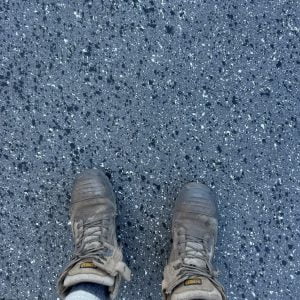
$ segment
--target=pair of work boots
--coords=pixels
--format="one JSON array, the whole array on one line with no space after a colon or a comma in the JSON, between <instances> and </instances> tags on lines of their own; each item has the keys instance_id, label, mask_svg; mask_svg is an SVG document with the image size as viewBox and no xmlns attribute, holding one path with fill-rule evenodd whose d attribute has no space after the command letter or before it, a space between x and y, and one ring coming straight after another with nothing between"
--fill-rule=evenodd
<instances>
[{"instance_id":1,"label":"pair of work boots","mask_svg":"<svg viewBox=\"0 0 300 300\"><path fill-rule=\"evenodd\" d=\"M109 180L101 170L87 170L76 178L71 197L71 220L73 235L75 242L75 252L71 261L59 278L58 289L60 297L64 299L72 286L85 282L101 284L108 287L111 299L115 299L118 295L121 279L130 280L130 270L124 262L122 252L117 243L115 219L116 215L116 198ZM216 275L212 265L212 261L217 235L217 214L215 196L207 186L199 183L189 183L183 187L178 196L176 201L173 215L172 228L173 245L167 266L165 267L162 285L163 299L168 300L193 300L197 299L210 300L226 300L223 288L216 279Z\"/></svg>"}]
</instances>

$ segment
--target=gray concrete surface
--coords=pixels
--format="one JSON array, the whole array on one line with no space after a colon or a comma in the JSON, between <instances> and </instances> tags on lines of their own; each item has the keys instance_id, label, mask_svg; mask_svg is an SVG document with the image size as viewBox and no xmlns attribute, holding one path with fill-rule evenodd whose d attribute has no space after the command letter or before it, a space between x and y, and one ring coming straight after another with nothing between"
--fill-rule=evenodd
<instances>
[{"instance_id":1,"label":"gray concrete surface","mask_svg":"<svg viewBox=\"0 0 300 300\"><path fill-rule=\"evenodd\" d=\"M14 1L3 0L0 4L0 171L1 256L0 267L0 299L56 299L55 283L57 276L71 256L73 247L68 219L70 191L75 174L86 168L104 167L112 180L119 202L119 238L123 245L126 259L134 274L132 281L123 286L120 299L160 299L160 282L170 246L170 218L175 196L181 185L192 180L205 182L217 191L220 216L220 232L215 262L229 299L270 299L274 300L299 299L299 257L300 136L299 49L299 2L282 0L213 1L141 1L137 0L111 1L90 0L80 1Z\"/></svg>"}]
</instances>

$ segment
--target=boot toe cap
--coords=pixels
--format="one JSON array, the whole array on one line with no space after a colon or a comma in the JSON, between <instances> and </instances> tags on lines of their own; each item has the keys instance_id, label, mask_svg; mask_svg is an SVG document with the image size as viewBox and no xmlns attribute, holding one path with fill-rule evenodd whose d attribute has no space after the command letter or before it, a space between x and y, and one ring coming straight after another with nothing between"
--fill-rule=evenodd
<instances>
[{"instance_id":1,"label":"boot toe cap","mask_svg":"<svg viewBox=\"0 0 300 300\"><path fill-rule=\"evenodd\" d=\"M214 217L218 217L217 216L216 195L209 187L204 184L196 182L191 182L186 184L179 193L177 200L177 205L178 209L182 209Z\"/></svg>"},{"instance_id":2,"label":"boot toe cap","mask_svg":"<svg viewBox=\"0 0 300 300\"><path fill-rule=\"evenodd\" d=\"M72 192L72 202L82 201L93 198L114 198L114 196L111 185L108 178L102 170L89 169L84 171L78 175L75 180Z\"/></svg>"}]
</instances>

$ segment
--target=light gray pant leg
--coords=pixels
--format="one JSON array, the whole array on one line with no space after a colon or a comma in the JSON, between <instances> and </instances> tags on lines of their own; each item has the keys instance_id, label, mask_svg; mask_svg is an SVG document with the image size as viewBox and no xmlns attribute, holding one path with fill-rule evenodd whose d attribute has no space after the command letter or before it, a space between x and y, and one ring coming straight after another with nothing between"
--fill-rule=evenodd
<instances>
[{"instance_id":1,"label":"light gray pant leg","mask_svg":"<svg viewBox=\"0 0 300 300\"><path fill-rule=\"evenodd\" d=\"M108 289L107 287L96 284L90 283L81 283L71 288L70 292L65 299L66 300L108 300Z\"/></svg>"}]
</instances>

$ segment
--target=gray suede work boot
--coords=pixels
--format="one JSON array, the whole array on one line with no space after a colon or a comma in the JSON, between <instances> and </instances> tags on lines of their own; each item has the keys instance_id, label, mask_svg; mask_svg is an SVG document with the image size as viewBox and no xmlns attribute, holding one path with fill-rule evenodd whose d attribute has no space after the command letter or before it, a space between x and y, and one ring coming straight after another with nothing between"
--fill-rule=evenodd
<instances>
[{"instance_id":1,"label":"gray suede work boot","mask_svg":"<svg viewBox=\"0 0 300 300\"><path fill-rule=\"evenodd\" d=\"M70 288L75 285L84 282L96 283L107 286L109 290L111 299L115 299L117 295L122 277L128 281L130 278L130 271L123 261L122 251L117 245L115 220L116 212L116 200L110 182L104 173L99 170L87 170L82 173L76 178L73 189L71 199L71 210L70 208L72 230L75 243L75 252L71 261L59 278L58 283L58 291L61 298L65 298Z\"/></svg>"},{"instance_id":2,"label":"gray suede work boot","mask_svg":"<svg viewBox=\"0 0 300 300\"><path fill-rule=\"evenodd\" d=\"M173 244L168 264L165 268L164 273L164 279L162 285L164 300L193 300L198 299L209 300L226 300L224 290L220 283L215 279L216 273L213 269L212 262L217 236L217 211L216 207L215 196L211 190L205 185L198 183L189 183L183 187L179 194L175 204L173 219L172 230Z\"/></svg>"}]
</instances>

